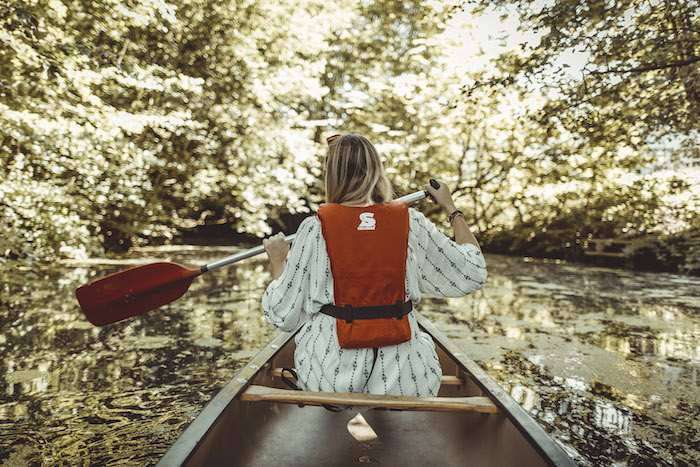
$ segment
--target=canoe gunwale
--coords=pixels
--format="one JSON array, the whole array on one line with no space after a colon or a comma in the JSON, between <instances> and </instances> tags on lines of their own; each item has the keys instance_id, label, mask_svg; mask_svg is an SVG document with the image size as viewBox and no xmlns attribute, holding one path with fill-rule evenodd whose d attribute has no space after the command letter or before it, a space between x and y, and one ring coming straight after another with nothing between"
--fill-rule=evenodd
<instances>
[{"instance_id":1,"label":"canoe gunwale","mask_svg":"<svg viewBox=\"0 0 700 467\"><path fill-rule=\"evenodd\" d=\"M505 391L478 365L466 355L426 318L414 310L419 326L432 336L433 340L472 381L481 389L485 396L492 400L501 412L526 439L547 463L554 466L573 466L577 465L545 430ZM285 347L303 325L302 323L292 332L281 332L251 360L216 394L158 462L157 466L183 465L193 456L198 446L207 436L212 428L223 416L230 403L237 398L259 372L266 371L266 364Z\"/></svg>"},{"instance_id":2,"label":"canoe gunwale","mask_svg":"<svg viewBox=\"0 0 700 467\"><path fill-rule=\"evenodd\" d=\"M301 327L303 322L292 333L281 332L245 365L212 399L178 438L155 466L163 466L184 465L195 452L198 445L208 434L210 430L223 415L229 405L250 382L257 373L263 369L267 362L283 349Z\"/></svg>"}]
</instances>

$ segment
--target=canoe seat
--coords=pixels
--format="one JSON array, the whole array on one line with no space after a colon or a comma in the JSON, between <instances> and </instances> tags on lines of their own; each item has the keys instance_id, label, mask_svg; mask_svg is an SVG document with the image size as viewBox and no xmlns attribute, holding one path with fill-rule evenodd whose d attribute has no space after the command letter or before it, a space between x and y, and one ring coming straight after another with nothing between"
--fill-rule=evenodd
<instances>
[{"instance_id":1,"label":"canoe seat","mask_svg":"<svg viewBox=\"0 0 700 467\"><path fill-rule=\"evenodd\" d=\"M460 411L486 413L499 413L499 409L489 398L477 396L469 397L429 397L425 398L417 397L376 395L371 394L339 393L297 391L286 389L274 388L256 385L252 385L239 395L241 401L257 402L261 401L309 405L320 405L327 404L343 406L354 406L425 411Z\"/></svg>"},{"instance_id":2,"label":"canoe seat","mask_svg":"<svg viewBox=\"0 0 700 467\"><path fill-rule=\"evenodd\" d=\"M443 375L441 384L447 386L459 386L465 384L465 380L457 376L451 375ZM281 377L283 368L271 368L268 372L269 375L275 377Z\"/></svg>"}]
</instances>

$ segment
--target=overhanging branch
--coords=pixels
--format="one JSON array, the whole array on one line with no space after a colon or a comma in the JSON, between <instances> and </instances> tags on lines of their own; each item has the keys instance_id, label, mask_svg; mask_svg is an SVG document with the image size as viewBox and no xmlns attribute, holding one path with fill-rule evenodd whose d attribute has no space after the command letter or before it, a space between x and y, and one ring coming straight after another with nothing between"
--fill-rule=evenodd
<instances>
[{"instance_id":1,"label":"overhanging branch","mask_svg":"<svg viewBox=\"0 0 700 467\"><path fill-rule=\"evenodd\" d=\"M601 71L590 71L587 73L591 75L610 74L615 73L619 74L630 73L640 73L648 71L658 70L670 68L683 67L700 61L700 57L695 57L690 59L681 61L677 61L665 64L650 64L628 69L622 69L618 68Z\"/></svg>"}]
</instances>

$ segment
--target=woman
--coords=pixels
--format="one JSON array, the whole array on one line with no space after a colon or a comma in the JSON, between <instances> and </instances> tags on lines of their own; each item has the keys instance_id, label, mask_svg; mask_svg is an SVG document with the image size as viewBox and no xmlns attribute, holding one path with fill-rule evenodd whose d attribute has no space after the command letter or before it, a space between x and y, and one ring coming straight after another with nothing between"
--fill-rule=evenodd
<instances>
[{"instance_id":1,"label":"woman","mask_svg":"<svg viewBox=\"0 0 700 467\"><path fill-rule=\"evenodd\" d=\"M300 389L317 392L347 392L412 396L437 396L442 374L432 339L420 330L411 309L423 293L445 297L460 297L482 288L487 277L485 261L477 241L454 204L448 187L442 182L437 189L427 185L428 191L449 217L456 240L447 239L423 214L393 199L392 188L374 146L363 135L353 133L330 138L326 166L326 203L319 208L319 215L302 221L290 252L281 233L263 241L271 264L273 280L263 294L262 307L267 320L279 330L290 331L304 323L296 337L295 365Z\"/></svg>"}]
</instances>

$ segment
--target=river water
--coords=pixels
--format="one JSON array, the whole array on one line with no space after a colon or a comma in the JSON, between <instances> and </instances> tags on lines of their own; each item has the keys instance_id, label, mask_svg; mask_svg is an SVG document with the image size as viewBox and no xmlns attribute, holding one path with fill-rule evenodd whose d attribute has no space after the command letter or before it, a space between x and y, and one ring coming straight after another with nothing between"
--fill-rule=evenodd
<instances>
[{"instance_id":1,"label":"river water","mask_svg":"<svg viewBox=\"0 0 700 467\"><path fill-rule=\"evenodd\" d=\"M259 257L199 277L184 297L163 308L101 329L86 322L73 295L77 286L131 266L164 259L194 266L234 253L235 248L181 247L142 248L121 259L66 263L39 271L26 271L9 278L0 291L0 464L10 466L41 465L153 465L217 391L276 333L263 318L258 303L270 276L264 262ZM582 465L700 465L700 278L636 272L522 258L488 255L489 277L486 289L461 299L426 299L417 307L495 379Z\"/></svg>"}]
</instances>

